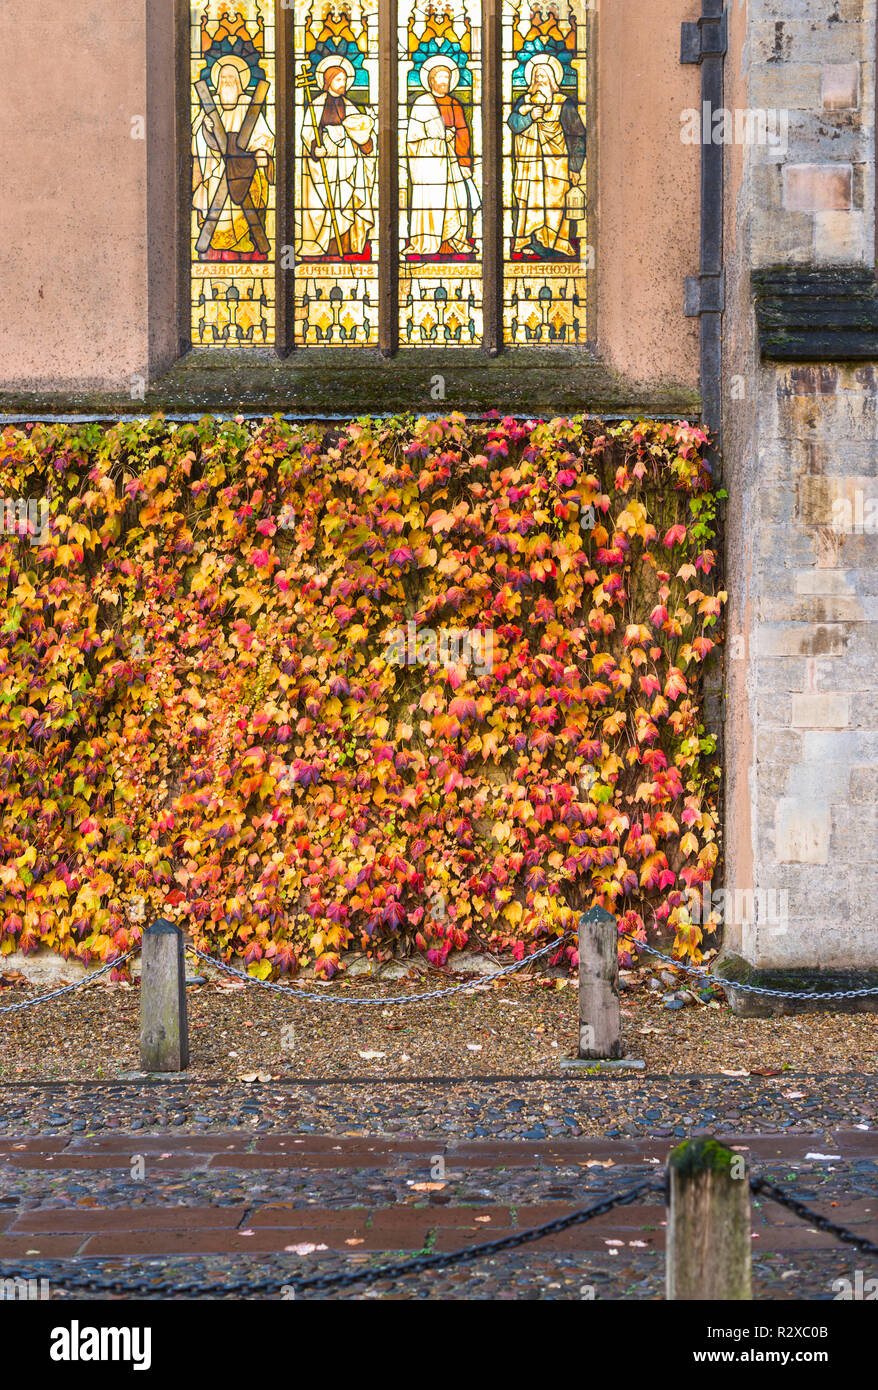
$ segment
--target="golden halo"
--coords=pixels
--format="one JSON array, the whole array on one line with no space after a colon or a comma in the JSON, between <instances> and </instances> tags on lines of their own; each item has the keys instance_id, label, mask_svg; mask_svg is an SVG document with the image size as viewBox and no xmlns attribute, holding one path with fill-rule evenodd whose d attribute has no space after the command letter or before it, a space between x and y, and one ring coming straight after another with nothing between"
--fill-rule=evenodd
<instances>
[{"instance_id":1,"label":"golden halo","mask_svg":"<svg viewBox=\"0 0 878 1390\"><path fill-rule=\"evenodd\" d=\"M218 91L219 73L223 67L230 66L236 69L241 77L244 91L251 84L252 78L250 67L246 60L238 55L230 54L217 59L211 69L210 80L214 91Z\"/></svg>"},{"instance_id":2,"label":"golden halo","mask_svg":"<svg viewBox=\"0 0 878 1390\"><path fill-rule=\"evenodd\" d=\"M317 65L315 72L317 79L321 80L324 72L330 68L334 67L342 69L346 74L350 83L354 82L356 74L352 64L344 55L331 54L321 60Z\"/></svg>"},{"instance_id":3,"label":"golden halo","mask_svg":"<svg viewBox=\"0 0 878 1390\"><path fill-rule=\"evenodd\" d=\"M430 72L437 68L442 67L449 71L450 75L449 91L453 91L460 82L460 70L457 64L451 57L441 54L436 54L426 59L421 66L419 76L422 85L427 92L431 90L427 79Z\"/></svg>"},{"instance_id":4,"label":"golden halo","mask_svg":"<svg viewBox=\"0 0 878 1390\"><path fill-rule=\"evenodd\" d=\"M525 67L525 78L529 87L531 83L534 67L538 65L547 65L554 74L559 88L563 82L563 69L558 59L553 55L544 53L536 55L529 60Z\"/></svg>"}]
</instances>

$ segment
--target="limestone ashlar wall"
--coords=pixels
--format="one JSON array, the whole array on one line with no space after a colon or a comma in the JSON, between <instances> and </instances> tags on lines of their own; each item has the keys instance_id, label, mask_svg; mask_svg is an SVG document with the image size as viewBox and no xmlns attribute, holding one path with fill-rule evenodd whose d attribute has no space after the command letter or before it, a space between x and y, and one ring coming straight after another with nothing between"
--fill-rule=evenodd
<instances>
[{"instance_id":1,"label":"limestone ashlar wall","mask_svg":"<svg viewBox=\"0 0 878 1390\"><path fill-rule=\"evenodd\" d=\"M729 285L726 320L725 440L729 511L727 569L731 595L727 679L726 887L753 906L727 929L727 945L759 967L878 967L878 366L823 362L798 365L760 360L748 272L776 266L873 266L875 257L875 0L754 0L746 16L730 5L732 89L736 103L786 112L787 134L779 149L757 144L733 151L727 214Z\"/></svg>"}]
</instances>

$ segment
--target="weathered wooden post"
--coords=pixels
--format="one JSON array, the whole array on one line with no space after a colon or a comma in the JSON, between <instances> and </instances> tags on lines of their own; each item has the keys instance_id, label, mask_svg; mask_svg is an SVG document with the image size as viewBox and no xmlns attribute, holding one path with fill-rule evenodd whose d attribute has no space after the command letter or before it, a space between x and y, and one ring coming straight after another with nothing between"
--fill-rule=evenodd
<instances>
[{"instance_id":1,"label":"weathered wooden post","mask_svg":"<svg viewBox=\"0 0 878 1390\"><path fill-rule=\"evenodd\" d=\"M580 1017L578 1054L580 1058L595 1059L621 1058L622 1052L618 972L618 934L616 918L604 908L597 905L582 915L579 924L579 993Z\"/></svg>"},{"instance_id":2,"label":"weathered wooden post","mask_svg":"<svg viewBox=\"0 0 878 1390\"><path fill-rule=\"evenodd\" d=\"M593 1068L633 1067L643 1069L643 1060L623 1059L618 970L618 932L616 918L604 908L597 906L581 915L579 922L579 1034L577 1059L562 1059L561 1070L586 1070Z\"/></svg>"},{"instance_id":3,"label":"weathered wooden post","mask_svg":"<svg viewBox=\"0 0 878 1390\"><path fill-rule=\"evenodd\" d=\"M179 1072L187 1067L189 1058L183 934L179 928L164 919L159 919L144 932L142 942L141 1003L141 1031L140 1042L141 1070L148 1072Z\"/></svg>"},{"instance_id":4,"label":"weathered wooden post","mask_svg":"<svg viewBox=\"0 0 878 1390\"><path fill-rule=\"evenodd\" d=\"M712 1139L687 1140L674 1149L668 1159L669 1189L666 1264L666 1295L669 1300L751 1300L751 1221L749 1177L745 1158Z\"/></svg>"}]
</instances>

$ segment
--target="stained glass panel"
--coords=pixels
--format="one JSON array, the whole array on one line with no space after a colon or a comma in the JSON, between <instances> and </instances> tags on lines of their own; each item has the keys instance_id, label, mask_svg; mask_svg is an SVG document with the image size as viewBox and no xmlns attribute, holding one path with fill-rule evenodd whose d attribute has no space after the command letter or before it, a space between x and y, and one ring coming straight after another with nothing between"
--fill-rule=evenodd
<instances>
[{"instance_id":1,"label":"stained glass panel","mask_svg":"<svg viewBox=\"0 0 878 1390\"><path fill-rule=\"evenodd\" d=\"M293 35L295 88L294 161L295 291L295 340L299 345L351 346L377 343L378 155L378 65L377 0L347 0L319 5L318 0L295 0Z\"/></svg>"},{"instance_id":2,"label":"stained glass panel","mask_svg":"<svg viewBox=\"0 0 878 1390\"><path fill-rule=\"evenodd\" d=\"M586 0L573 0L566 8L553 2L529 4L527 0L503 0L503 155L504 339L509 344L584 344L586 336L586 275L589 255L586 228L586 104Z\"/></svg>"},{"instance_id":3,"label":"stained glass panel","mask_svg":"<svg viewBox=\"0 0 878 1390\"><path fill-rule=\"evenodd\" d=\"M192 302L192 340L195 345L262 346L273 340L275 307L274 266L276 160L274 0L193 0L190 10L190 61L193 183L191 213Z\"/></svg>"},{"instance_id":4,"label":"stained glass panel","mask_svg":"<svg viewBox=\"0 0 878 1390\"><path fill-rule=\"evenodd\" d=\"M399 345L478 345L482 337L481 118L481 8L477 0L399 0L399 99L398 132L400 166Z\"/></svg>"}]
</instances>

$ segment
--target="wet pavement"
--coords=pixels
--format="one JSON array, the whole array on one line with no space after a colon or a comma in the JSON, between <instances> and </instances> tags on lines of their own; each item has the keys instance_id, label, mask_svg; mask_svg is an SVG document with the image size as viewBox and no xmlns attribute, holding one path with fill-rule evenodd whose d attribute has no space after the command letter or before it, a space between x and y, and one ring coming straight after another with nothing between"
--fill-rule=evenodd
<instances>
[{"instance_id":1,"label":"wet pavement","mask_svg":"<svg viewBox=\"0 0 878 1390\"><path fill-rule=\"evenodd\" d=\"M169 1082L5 1086L0 1099L0 1278L15 1269L48 1279L53 1298L77 1298L64 1282L97 1271L102 1280L195 1284L295 1279L469 1247L524 1231L650 1181L660 1184L668 1150L686 1134L715 1133L743 1153L751 1167L835 1222L878 1243L878 1087L873 1076L517 1079L248 1085ZM631 1204L520 1247L447 1269L396 1276L376 1284L299 1297L535 1299L661 1298L664 1290L664 1193L654 1191ZM753 1202L754 1294L759 1299L835 1299L834 1281L877 1273L874 1257L847 1248L770 1201ZM267 1297L294 1297L291 1284Z\"/></svg>"}]
</instances>

